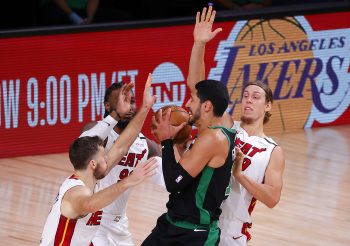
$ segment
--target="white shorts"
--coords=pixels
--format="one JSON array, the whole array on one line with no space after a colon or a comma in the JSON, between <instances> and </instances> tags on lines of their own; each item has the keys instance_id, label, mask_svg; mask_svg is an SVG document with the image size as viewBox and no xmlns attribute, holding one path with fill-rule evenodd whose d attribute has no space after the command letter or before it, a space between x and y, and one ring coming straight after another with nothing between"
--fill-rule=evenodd
<instances>
[{"instance_id":1,"label":"white shorts","mask_svg":"<svg viewBox=\"0 0 350 246\"><path fill-rule=\"evenodd\" d=\"M232 234L229 234L221 232L219 246L247 246L247 239L246 235L242 234L240 236L234 237L233 238Z\"/></svg>"},{"instance_id":2,"label":"white shorts","mask_svg":"<svg viewBox=\"0 0 350 246\"><path fill-rule=\"evenodd\" d=\"M92 241L94 246L134 246L131 235L128 228L128 220L127 215L119 216L103 213L102 220L101 218L101 223Z\"/></svg>"},{"instance_id":3,"label":"white shorts","mask_svg":"<svg viewBox=\"0 0 350 246\"><path fill-rule=\"evenodd\" d=\"M219 246L247 246L247 236L243 234L242 233L243 222L238 220L232 219L220 218L219 221L219 226L221 230L220 241Z\"/></svg>"}]
</instances>

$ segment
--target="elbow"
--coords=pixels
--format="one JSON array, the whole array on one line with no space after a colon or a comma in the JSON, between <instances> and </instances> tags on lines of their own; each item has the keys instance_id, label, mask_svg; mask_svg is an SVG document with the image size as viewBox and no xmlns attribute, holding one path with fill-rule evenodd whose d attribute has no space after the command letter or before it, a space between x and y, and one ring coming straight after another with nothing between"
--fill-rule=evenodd
<instances>
[{"instance_id":1,"label":"elbow","mask_svg":"<svg viewBox=\"0 0 350 246\"><path fill-rule=\"evenodd\" d=\"M280 199L280 197L276 198L273 198L271 199L266 203L265 204L267 207L272 209L273 208L279 203Z\"/></svg>"}]
</instances>

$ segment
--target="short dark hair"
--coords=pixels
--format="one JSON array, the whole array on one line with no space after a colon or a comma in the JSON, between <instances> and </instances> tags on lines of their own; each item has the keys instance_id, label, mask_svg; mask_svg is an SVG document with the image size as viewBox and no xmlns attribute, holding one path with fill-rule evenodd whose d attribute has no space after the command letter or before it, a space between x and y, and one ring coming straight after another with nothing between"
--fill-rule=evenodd
<instances>
[{"instance_id":1,"label":"short dark hair","mask_svg":"<svg viewBox=\"0 0 350 246\"><path fill-rule=\"evenodd\" d=\"M273 94L271 89L268 85L268 84L261 82L263 81L257 80L258 81L254 81L248 82L248 83L244 85L244 91L248 86L253 85L257 86L261 88L265 91L265 97L266 103L271 102L272 105L273 101ZM264 119L263 124L266 124L269 120L272 114L270 112L266 112L264 116Z\"/></svg>"},{"instance_id":2,"label":"short dark hair","mask_svg":"<svg viewBox=\"0 0 350 246\"><path fill-rule=\"evenodd\" d=\"M218 81L214 80L203 80L199 82L198 82L195 87L197 91L197 95L199 98L201 103L202 103L208 100L212 103L213 107L214 116L219 117L221 117L224 113L228 106L229 99L229 95L227 89L227 87L222 83Z\"/></svg>"},{"instance_id":3,"label":"short dark hair","mask_svg":"<svg viewBox=\"0 0 350 246\"><path fill-rule=\"evenodd\" d=\"M104 97L104 103L107 103L110 99L110 97L113 91L118 90L124 85L124 82L123 81L119 81L119 82L114 83L106 89ZM108 116L109 114L110 113L106 110L105 109L104 118Z\"/></svg>"},{"instance_id":4,"label":"short dark hair","mask_svg":"<svg viewBox=\"0 0 350 246\"><path fill-rule=\"evenodd\" d=\"M97 136L92 137L86 136L85 137L81 137L76 139L70 146L69 151L69 156L71 163L72 163L75 170L84 170L86 169L89 162L92 158L98 151L99 146L103 147L103 140Z\"/></svg>"}]
</instances>

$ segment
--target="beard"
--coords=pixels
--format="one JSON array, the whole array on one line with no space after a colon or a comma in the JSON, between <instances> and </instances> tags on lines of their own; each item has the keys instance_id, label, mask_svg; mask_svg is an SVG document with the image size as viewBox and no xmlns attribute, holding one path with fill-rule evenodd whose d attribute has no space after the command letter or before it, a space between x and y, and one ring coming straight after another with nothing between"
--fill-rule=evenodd
<instances>
[{"instance_id":1,"label":"beard","mask_svg":"<svg viewBox=\"0 0 350 246\"><path fill-rule=\"evenodd\" d=\"M117 124L116 126L120 129L123 130L127 127L130 122L134 117L136 115L136 111L132 111L125 117L127 118L120 119Z\"/></svg>"},{"instance_id":2,"label":"beard","mask_svg":"<svg viewBox=\"0 0 350 246\"><path fill-rule=\"evenodd\" d=\"M106 170L103 170L101 164L98 164L97 168L95 169L93 174L96 179L99 180L103 179L106 175Z\"/></svg>"},{"instance_id":3,"label":"beard","mask_svg":"<svg viewBox=\"0 0 350 246\"><path fill-rule=\"evenodd\" d=\"M123 119L119 120L116 126L120 129L123 130L126 128L131 120L131 118L127 118L129 119Z\"/></svg>"},{"instance_id":4,"label":"beard","mask_svg":"<svg viewBox=\"0 0 350 246\"><path fill-rule=\"evenodd\" d=\"M241 122L247 124L251 124L255 121L253 119L248 117L242 116L241 117Z\"/></svg>"},{"instance_id":5,"label":"beard","mask_svg":"<svg viewBox=\"0 0 350 246\"><path fill-rule=\"evenodd\" d=\"M197 122L201 115L200 110L200 109L199 107L193 115L192 113L192 117L189 119L188 124L192 126L193 125Z\"/></svg>"}]
</instances>

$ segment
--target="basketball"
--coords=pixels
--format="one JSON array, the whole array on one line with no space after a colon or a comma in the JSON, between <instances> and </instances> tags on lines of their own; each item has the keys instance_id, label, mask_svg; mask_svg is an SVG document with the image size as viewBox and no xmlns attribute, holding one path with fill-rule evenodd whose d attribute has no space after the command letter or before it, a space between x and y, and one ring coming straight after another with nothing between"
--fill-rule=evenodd
<instances>
[{"instance_id":1,"label":"basketball","mask_svg":"<svg viewBox=\"0 0 350 246\"><path fill-rule=\"evenodd\" d=\"M161 108L155 113L156 119L157 120L159 119L157 118L159 110L162 110L162 115L166 114L168 108L171 108L170 123L174 126L178 126L184 122L188 122L188 121L190 117L187 111L184 109L178 106L173 105L169 105ZM178 133L174 138L174 143L182 143L187 140L190 136L192 128L190 125L187 125L182 129Z\"/></svg>"}]
</instances>

